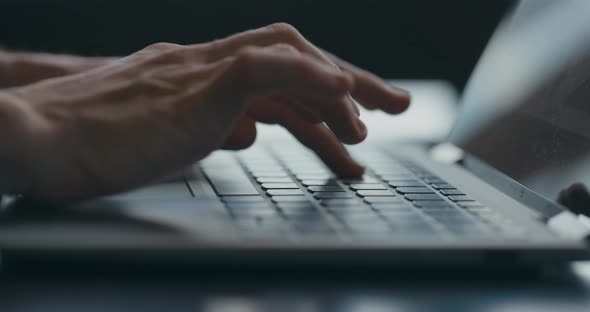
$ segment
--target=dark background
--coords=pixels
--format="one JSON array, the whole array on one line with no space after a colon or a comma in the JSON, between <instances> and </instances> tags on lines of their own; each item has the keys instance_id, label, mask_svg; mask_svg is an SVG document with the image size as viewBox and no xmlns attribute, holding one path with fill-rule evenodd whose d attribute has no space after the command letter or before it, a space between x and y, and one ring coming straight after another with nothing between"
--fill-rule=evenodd
<instances>
[{"instance_id":1,"label":"dark background","mask_svg":"<svg viewBox=\"0 0 590 312\"><path fill-rule=\"evenodd\" d=\"M76 53L87 55L125 55L154 42L195 43L223 37L239 31L279 21L289 22L297 27L314 43L386 78L441 78L451 80L459 89L463 86L496 24L513 1L507 0L474 1L470 0L439 1L435 0L393 1L364 0L358 1L315 1L309 0L289 1L169 0L163 1L117 0L1 0L0 5L0 44L6 48Z\"/></svg>"}]
</instances>

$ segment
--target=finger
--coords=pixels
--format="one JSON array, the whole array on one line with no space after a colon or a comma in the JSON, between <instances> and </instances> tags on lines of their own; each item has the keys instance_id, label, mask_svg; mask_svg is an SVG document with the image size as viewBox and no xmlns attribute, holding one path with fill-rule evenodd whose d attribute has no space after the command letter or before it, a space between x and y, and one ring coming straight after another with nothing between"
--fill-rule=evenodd
<instances>
[{"instance_id":1,"label":"finger","mask_svg":"<svg viewBox=\"0 0 590 312\"><path fill-rule=\"evenodd\" d=\"M351 97L347 97L347 100L350 101L351 104L355 111L358 117L359 115L360 117L360 110L356 103L354 101Z\"/></svg>"},{"instance_id":2,"label":"finger","mask_svg":"<svg viewBox=\"0 0 590 312\"><path fill-rule=\"evenodd\" d=\"M378 108L388 113L400 113L407 109L411 100L409 92L399 88L390 85L377 76L348 63L329 53L324 51L325 54L344 71L352 74L355 79L355 87L352 94L361 104L369 109L373 109Z\"/></svg>"},{"instance_id":3,"label":"finger","mask_svg":"<svg viewBox=\"0 0 590 312\"><path fill-rule=\"evenodd\" d=\"M558 202L569 208L572 212L586 214L590 213L590 194L584 184L576 183L564 190L559 193L559 197Z\"/></svg>"},{"instance_id":4,"label":"finger","mask_svg":"<svg viewBox=\"0 0 590 312\"><path fill-rule=\"evenodd\" d=\"M335 98L330 98L305 95L297 95L293 99L282 97L280 98L286 98L285 103L304 120L311 123L319 123L325 120L329 122L330 119L335 119L346 118L353 114L358 118L354 118L353 122L355 123L354 127L356 127L360 134L357 141L361 141L365 139L367 134L367 128L363 122L359 119L360 113L359 109L350 96L346 96L334 99ZM316 107L324 105L330 107L344 107L344 114L348 115L346 116L339 117L340 111L330 111L323 116L308 109L305 107ZM355 142L344 142L347 143L357 143Z\"/></svg>"},{"instance_id":5,"label":"finger","mask_svg":"<svg viewBox=\"0 0 590 312\"><path fill-rule=\"evenodd\" d=\"M292 111L288 108L275 102L271 99L261 99L254 105L250 108L249 115L255 120L267 123L277 123L283 126L299 140L303 144L315 152L318 156L332 171L341 176L354 177L361 176L364 172L364 168L353 159L332 131L323 124L311 124L300 118L299 115Z\"/></svg>"},{"instance_id":6,"label":"finger","mask_svg":"<svg viewBox=\"0 0 590 312\"><path fill-rule=\"evenodd\" d=\"M305 104L301 103L308 103L310 106L311 101L305 99L305 97L301 96L296 97L295 99L286 96L279 95L271 97L271 99L281 104L288 106L295 112L303 119L308 122L313 123L318 123L323 122L320 115L307 108Z\"/></svg>"},{"instance_id":7,"label":"finger","mask_svg":"<svg viewBox=\"0 0 590 312\"><path fill-rule=\"evenodd\" d=\"M257 134L257 132L254 120L247 116L243 116L243 117L237 120L229 136L222 147L223 149L234 150L244 149L250 147L255 141Z\"/></svg>"},{"instance_id":8,"label":"finger","mask_svg":"<svg viewBox=\"0 0 590 312\"><path fill-rule=\"evenodd\" d=\"M279 53L271 49L252 49L239 55L234 62L216 81L212 88L212 95L220 103L229 103L244 102L244 100L253 96L271 96L279 94L307 94L325 98L337 99L330 101L319 101L313 106L305 106L311 110L317 112L344 143L356 143L362 141L366 135L366 129L350 105L341 105L341 100L353 86L353 82L349 76L343 75L340 71L325 65L306 55L295 55Z\"/></svg>"}]
</instances>

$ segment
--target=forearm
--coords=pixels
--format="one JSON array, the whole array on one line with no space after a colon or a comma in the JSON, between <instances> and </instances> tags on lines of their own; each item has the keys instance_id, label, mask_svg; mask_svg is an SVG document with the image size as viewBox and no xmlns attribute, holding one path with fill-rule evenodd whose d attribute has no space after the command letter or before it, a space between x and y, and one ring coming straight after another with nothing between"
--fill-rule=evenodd
<instances>
[{"instance_id":1,"label":"forearm","mask_svg":"<svg viewBox=\"0 0 590 312\"><path fill-rule=\"evenodd\" d=\"M30 186L30 175L28 171L31 146L31 122L34 118L29 115L27 104L6 92L0 91L0 194L14 194L23 192Z\"/></svg>"},{"instance_id":2,"label":"forearm","mask_svg":"<svg viewBox=\"0 0 590 312\"><path fill-rule=\"evenodd\" d=\"M96 67L104 64L110 60L109 58L89 58L76 56L44 53L11 52L0 49L0 88L14 87L28 84L50 78L58 77L76 73Z\"/></svg>"}]
</instances>

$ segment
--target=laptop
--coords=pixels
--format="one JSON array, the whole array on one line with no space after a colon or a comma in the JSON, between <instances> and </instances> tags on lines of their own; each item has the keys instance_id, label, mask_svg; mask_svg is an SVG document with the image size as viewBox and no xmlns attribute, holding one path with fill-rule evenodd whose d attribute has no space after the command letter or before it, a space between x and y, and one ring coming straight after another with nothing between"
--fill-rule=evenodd
<instances>
[{"instance_id":1,"label":"laptop","mask_svg":"<svg viewBox=\"0 0 590 312\"><path fill-rule=\"evenodd\" d=\"M555 201L559 192L574 182L590 182L590 104L590 21L587 17L590 1L547 1L531 0L521 2L499 25L468 82L454 127L447 139L436 143L402 143L392 139L351 147L350 153L368 168L361 178L339 178L329 171L312 152L289 140L267 140L241 152L218 151L188 169L179 177L129 193L62 207L20 199L7 203L0 221L0 251L6 260L13 256L27 256L31 259L48 259L39 255L60 255L68 259L130 258L139 261L161 260L244 264L250 263L394 264L442 264L446 263L535 264L564 262L588 257L586 239L590 233L588 218L570 212ZM429 127L429 120L414 120L422 127Z\"/></svg>"}]
</instances>

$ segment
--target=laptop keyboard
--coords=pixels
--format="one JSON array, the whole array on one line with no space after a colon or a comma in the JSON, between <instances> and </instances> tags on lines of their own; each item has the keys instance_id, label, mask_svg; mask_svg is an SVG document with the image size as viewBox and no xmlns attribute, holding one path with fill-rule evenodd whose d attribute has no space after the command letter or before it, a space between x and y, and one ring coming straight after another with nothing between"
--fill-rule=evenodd
<instances>
[{"instance_id":1,"label":"laptop keyboard","mask_svg":"<svg viewBox=\"0 0 590 312\"><path fill-rule=\"evenodd\" d=\"M332 236L341 238L404 239L410 237L434 239L511 239L523 237L525 231L495 211L481 204L447 182L409 160L395 158L388 154L376 152L354 155L367 166L367 173L361 178L337 178L313 154L301 148L278 148L267 150L258 148L237 153L217 152L200 163L202 171L223 203L235 226L244 234L272 238L300 238L310 236Z\"/></svg>"}]
</instances>

